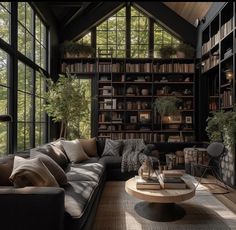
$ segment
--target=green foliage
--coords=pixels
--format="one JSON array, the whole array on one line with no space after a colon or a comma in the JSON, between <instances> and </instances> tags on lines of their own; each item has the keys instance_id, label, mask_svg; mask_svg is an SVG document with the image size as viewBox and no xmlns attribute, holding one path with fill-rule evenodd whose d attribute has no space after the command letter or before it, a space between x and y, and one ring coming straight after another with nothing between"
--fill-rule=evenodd
<instances>
[{"instance_id":1,"label":"green foliage","mask_svg":"<svg viewBox=\"0 0 236 230\"><path fill-rule=\"evenodd\" d=\"M177 110L177 105L180 101L181 100L174 96L162 96L164 97L160 97L156 98L155 102L154 103L154 107L161 116L174 114Z\"/></svg>"},{"instance_id":2,"label":"green foliage","mask_svg":"<svg viewBox=\"0 0 236 230\"><path fill-rule=\"evenodd\" d=\"M234 107L233 111L223 111L211 112L212 116L207 117L207 124L206 131L209 138L210 142L222 142L226 145L224 146L232 147L235 143L236 123L236 107Z\"/></svg>"},{"instance_id":3,"label":"green foliage","mask_svg":"<svg viewBox=\"0 0 236 230\"><path fill-rule=\"evenodd\" d=\"M93 55L94 53L94 49L91 45L78 43L78 42L69 41L65 41L65 42L61 44L60 48L61 50L61 52L64 56L67 53L78 55L84 53L82 54Z\"/></svg>"},{"instance_id":4,"label":"green foliage","mask_svg":"<svg viewBox=\"0 0 236 230\"><path fill-rule=\"evenodd\" d=\"M90 112L90 107L89 109L90 101L86 94L87 88L85 84L81 84L80 80L69 74L65 75L59 75L59 79L55 82L52 81L51 78L47 78L46 80L48 91L45 93L46 103L44 107L47 114L51 117L53 121L61 123L60 137L69 138L71 139L81 137L80 124L84 117L88 117L88 113Z\"/></svg>"},{"instance_id":5,"label":"green foliage","mask_svg":"<svg viewBox=\"0 0 236 230\"><path fill-rule=\"evenodd\" d=\"M172 45L163 45L160 49L159 51L162 58L169 58L173 55L176 54L176 48Z\"/></svg>"},{"instance_id":6,"label":"green foliage","mask_svg":"<svg viewBox=\"0 0 236 230\"><path fill-rule=\"evenodd\" d=\"M184 53L186 58L192 58L194 57L194 53L195 51L193 47L185 43L181 42L177 47L176 49L178 49L176 50Z\"/></svg>"}]
</instances>

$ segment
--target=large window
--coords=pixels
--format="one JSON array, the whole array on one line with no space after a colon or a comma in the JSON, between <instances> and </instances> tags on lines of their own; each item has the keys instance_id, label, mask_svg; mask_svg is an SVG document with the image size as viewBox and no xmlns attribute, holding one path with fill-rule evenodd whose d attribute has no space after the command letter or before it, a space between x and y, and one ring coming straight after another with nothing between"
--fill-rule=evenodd
<instances>
[{"instance_id":1,"label":"large window","mask_svg":"<svg viewBox=\"0 0 236 230\"><path fill-rule=\"evenodd\" d=\"M180 42L181 41L167 31L161 26L156 23L154 25L154 57L160 58L160 51L159 53L160 48L164 46L165 45L173 45L171 46L176 47Z\"/></svg>"},{"instance_id":2,"label":"large window","mask_svg":"<svg viewBox=\"0 0 236 230\"><path fill-rule=\"evenodd\" d=\"M9 61L9 57L7 53L0 49L0 114L8 114L8 97L10 88L9 87ZM0 155L7 153L8 149L8 124L4 122L5 123L0 122Z\"/></svg>"},{"instance_id":3,"label":"large window","mask_svg":"<svg viewBox=\"0 0 236 230\"><path fill-rule=\"evenodd\" d=\"M149 37L149 19L146 17L139 11L131 7L131 57L134 58L146 58L148 57Z\"/></svg>"},{"instance_id":4,"label":"large window","mask_svg":"<svg viewBox=\"0 0 236 230\"><path fill-rule=\"evenodd\" d=\"M10 3L8 2L0 2L0 38L4 40L5 42L10 43L10 16L11 18Z\"/></svg>"},{"instance_id":5,"label":"large window","mask_svg":"<svg viewBox=\"0 0 236 230\"><path fill-rule=\"evenodd\" d=\"M100 50L102 54L103 53L108 53L112 48L113 56L114 57L125 57L126 51L126 41L125 43L126 37L126 13L125 8L122 8L122 9L112 16L107 20L100 24L97 28L97 40L96 42L97 46L97 50Z\"/></svg>"}]
</instances>

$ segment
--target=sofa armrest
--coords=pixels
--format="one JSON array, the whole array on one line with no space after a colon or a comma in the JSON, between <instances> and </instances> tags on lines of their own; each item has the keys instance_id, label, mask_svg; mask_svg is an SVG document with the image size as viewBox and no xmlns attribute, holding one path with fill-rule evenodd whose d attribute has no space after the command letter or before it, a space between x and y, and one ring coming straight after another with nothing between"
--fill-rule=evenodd
<instances>
[{"instance_id":1,"label":"sofa armrest","mask_svg":"<svg viewBox=\"0 0 236 230\"><path fill-rule=\"evenodd\" d=\"M0 227L1 229L10 230L20 229L29 230L64 230L64 189L60 188L52 187L26 187L22 188L6 187L1 186L0 189L0 212L1 220Z\"/></svg>"}]
</instances>

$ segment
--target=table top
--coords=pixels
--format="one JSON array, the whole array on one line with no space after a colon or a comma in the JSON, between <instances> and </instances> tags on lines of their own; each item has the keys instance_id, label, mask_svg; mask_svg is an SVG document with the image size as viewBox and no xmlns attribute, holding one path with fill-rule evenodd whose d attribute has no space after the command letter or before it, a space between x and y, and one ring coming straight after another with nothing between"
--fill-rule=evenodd
<instances>
[{"instance_id":1,"label":"table top","mask_svg":"<svg viewBox=\"0 0 236 230\"><path fill-rule=\"evenodd\" d=\"M189 175L186 174L182 177L185 182L186 183L188 188L184 189L170 189L150 190L140 190L136 189L136 182L134 177L126 181L125 185L125 189L128 194L137 198L148 202L161 203L170 203L181 202L187 200L191 198L195 195L195 186L193 182L193 177Z\"/></svg>"},{"instance_id":2,"label":"table top","mask_svg":"<svg viewBox=\"0 0 236 230\"><path fill-rule=\"evenodd\" d=\"M206 148L196 147L187 147L189 148L184 148L184 151L191 151L195 150L198 151L202 151L203 152L208 150Z\"/></svg>"}]
</instances>

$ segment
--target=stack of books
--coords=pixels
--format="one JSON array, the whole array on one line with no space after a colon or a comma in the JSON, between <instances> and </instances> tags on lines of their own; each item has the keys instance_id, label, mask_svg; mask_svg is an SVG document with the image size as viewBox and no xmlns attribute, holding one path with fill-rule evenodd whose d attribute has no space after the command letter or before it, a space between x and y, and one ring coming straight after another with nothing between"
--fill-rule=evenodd
<instances>
[{"instance_id":1,"label":"stack of books","mask_svg":"<svg viewBox=\"0 0 236 230\"><path fill-rule=\"evenodd\" d=\"M159 180L163 189L183 189L187 188L186 184L182 178L181 177L183 176L184 172L180 170L163 170L162 174L159 175Z\"/></svg>"},{"instance_id":2,"label":"stack of books","mask_svg":"<svg viewBox=\"0 0 236 230\"><path fill-rule=\"evenodd\" d=\"M148 179L146 179L146 180L139 176L135 176L136 185L136 189L145 190L156 190L161 189L160 183L158 178L153 176Z\"/></svg>"}]
</instances>

